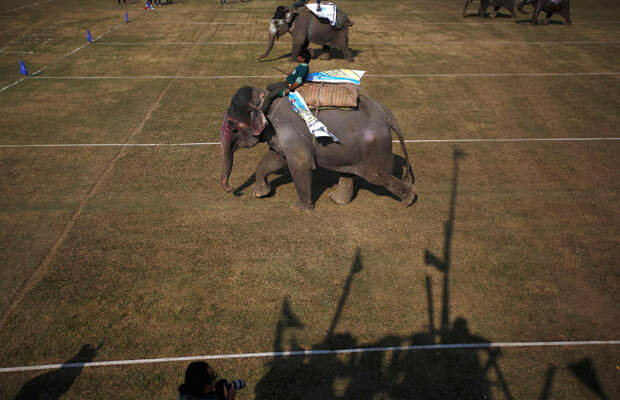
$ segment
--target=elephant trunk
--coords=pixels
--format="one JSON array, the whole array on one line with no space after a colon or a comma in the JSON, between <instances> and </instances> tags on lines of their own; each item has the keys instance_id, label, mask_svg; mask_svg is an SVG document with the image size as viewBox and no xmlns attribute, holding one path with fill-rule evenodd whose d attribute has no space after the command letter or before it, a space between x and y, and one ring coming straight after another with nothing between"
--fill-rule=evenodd
<instances>
[{"instance_id":1,"label":"elephant trunk","mask_svg":"<svg viewBox=\"0 0 620 400\"><path fill-rule=\"evenodd\" d=\"M225 121L221 131L220 140L221 147L222 153L222 166L221 185L223 189L227 192L231 192L232 188L229 184L229 179L231 172L233 164L233 155L234 151L233 146L233 141L230 133L225 125L226 121Z\"/></svg>"},{"instance_id":2,"label":"elephant trunk","mask_svg":"<svg viewBox=\"0 0 620 400\"><path fill-rule=\"evenodd\" d=\"M273 48L277 37L277 33L276 28L274 23L272 21L272 23L270 27L270 41L267 49L263 55L259 57L259 60L261 60L268 56Z\"/></svg>"}]
</instances>

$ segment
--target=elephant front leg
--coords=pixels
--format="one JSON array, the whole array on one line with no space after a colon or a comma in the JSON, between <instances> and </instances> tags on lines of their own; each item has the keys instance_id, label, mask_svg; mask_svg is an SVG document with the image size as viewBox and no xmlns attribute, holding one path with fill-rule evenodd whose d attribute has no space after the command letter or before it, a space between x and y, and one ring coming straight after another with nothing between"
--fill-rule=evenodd
<instances>
[{"instance_id":1,"label":"elephant front leg","mask_svg":"<svg viewBox=\"0 0 620 400\"><path fill-rule=\"evenodd\" d=\"M481 0L480 3L479 11L478 12L478 16L482 18L486 16L486 10L488 7L486 0Z\"/></svg>"},{"instance_id":2,"label":"elephant front leg","mask_svg":"<svg viewBox=\"0 0 620 400\"><path fill-rule=\"evenodd\" d=\"M328 45L324 45L322 49L322 51L319 57L322 60L330 60L331 57L330 52L330 48Z\"/></svg>"},{"instance_id":3,"label":"elephant front leg","mask_svg":"<svg viewBox=\"0 0 620 400\"><path fill-rule=\"evenodd\" d=\"M298 201L293 205L296 209L304 211L311 211L313 208L311 197L311 169L289 162L288 164L291 175L293 179L298 197Z\"/></svg>"},{"instance_id":4,"label":"elephant front leg","mask_svg":"<svg viewBox=\"0 0 620 400\"><path fill-rule=\"evenodd\" d=\"M271 192L271 187L267 180L268 176L286 165L286 159L271 149L268 152L263 158L259 164L255 175L256 177L256 182L253 189L253 195L260 198L269 195Z\"/></svg>"},{"instance_id":5,"label":"elephant front leg","mask_svg":"<svg viewBox=\"0 0 620 400\"><path fill-rule=\"evenodd\" d=\"M305 41L294 40L293 43L292 51L291 55L289 59L290 62L297 62L297 59L303 50L307 49L308 43L304 42Z\"/></svg>"},{"instance_id":6,"label":"elephant front leg","mask_svg":"<svg viewBox=\"0 0 620 400\"><path fill-rule=\"evenodd\" d=\"M338 184L335 190L329 195L332 200L336 203L340 205L345 205L350 203L352 198L354 186L354 179L353 175L341 174L339 178Z\"/></svg>"},{"instance_id":7,"label":"elephant front leg","mask_svg":"<svg viewBox=\"0 0 620 400\"><path fill-rule=\"evenodd\" d=\"M466 17L466 13L469 5L471 2L471 0L466 0L465 3L464 10L463 8L462 18L465 18Z\"/></svg>"}]
</instances>

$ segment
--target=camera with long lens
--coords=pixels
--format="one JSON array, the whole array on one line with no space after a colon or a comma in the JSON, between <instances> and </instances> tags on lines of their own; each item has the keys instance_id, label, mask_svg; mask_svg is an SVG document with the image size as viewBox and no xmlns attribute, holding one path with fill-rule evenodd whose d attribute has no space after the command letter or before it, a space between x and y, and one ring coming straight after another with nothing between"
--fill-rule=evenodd
<instances>
[{"instance_id":1,"label":"camera with long lens","mask_svg":"<svg viewBox=\"0 0 620 400\"><path fill-rule=\"evenodd\" d=\"M246 380L240 379L229 381L225 379L221 379L216 382L215 390L216 394L218 400L226 400L230 391L234 388L238 390L242 389L246 387Z\"/></svg>"}]
</instances>

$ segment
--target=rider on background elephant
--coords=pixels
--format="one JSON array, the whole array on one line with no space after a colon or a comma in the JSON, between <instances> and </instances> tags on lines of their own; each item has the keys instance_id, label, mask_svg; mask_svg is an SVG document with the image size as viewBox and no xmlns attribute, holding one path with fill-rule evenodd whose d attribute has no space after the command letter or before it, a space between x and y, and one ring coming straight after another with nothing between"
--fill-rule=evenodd
<instances>
[{"instance_id":1,"label":"rider on background elephant","mask_svg":"<svg viewBox=\"0 0 620 400\"><path fill-rule=\"evenodd\" d=\"M383 105L367 96L360 95L358 108L353 110L327 109L321 111L320 119L338 139L338 143L316 139L312 137L304 121L293 109L287 97L275 100L266 118L259 107L266 92L261 88L243 87L235 93L224 117L220 138L223 166L221 185L227 193L233 190L228 181L232 170L234 152L239 148L250 148L261 142L268 144L269 150L260 162L255 173L256 180L253 190L254 197L264 197L272 192L267 176L288 165L298 196L295 207L302 210L310 210L314 207L311 195L312 172L317 166L339 172L340 176L337 188L330 196L337 204L348 204L353 197L354 175L358 175L370 183L383 186L394 195L398 197L405 206L412 204L416 197L409 158L399 125L390 111ZM391 133L392 128L396 133L405 156L406 170L402 180L392 175L394 164Z\"/></svg>"},{"instance_id":2,"label":"rider on background elephant","mask_svg":"<svg viewBox=\"0 0 620 400\"><path fill-rule=\"evenodd\" d=\"M353 56L348 46L348 29L352 24L345 13L337 8L337 21L340 21L341 27L337 29L324 19L320 19L305 7L301 7L296 10L282 6L278 6L270 23L269 32L270 43L264 54L258 58L261 60L269 55L277 39L286 33L290 33L292 37L292 49L289 61L296 62L298 56L303 50L307 50L310 43L315 43L323 46L323 50L320 59L330 59L329 48L334 47L342 50L347 61L353 61Z\"/></svg>"},{"instance_id":3,"label":"rider on background elephant","mask_svg":"<svg viewBox=\"0 0 620 400\"><path fill-rule=\"evenodd\" d=\"M524 13L523 10L524 6L530 4L535 8L532 17L532 23L538 24L538 16L542 10L546 13L546 17L541 23L544 25L548 24L552 15L557 12L565 21L567 25L572 25L570 14L570 0L520 0L518 7L518 12Z\"/></svg>"}]
</instances>

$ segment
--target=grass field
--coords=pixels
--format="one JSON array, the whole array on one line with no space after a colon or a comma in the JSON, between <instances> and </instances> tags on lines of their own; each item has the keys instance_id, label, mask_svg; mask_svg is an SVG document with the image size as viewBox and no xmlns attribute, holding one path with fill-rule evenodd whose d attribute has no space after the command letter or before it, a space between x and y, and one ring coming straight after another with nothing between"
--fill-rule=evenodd
<instances>
[{"instance_id":1,"label":"grass field","mask_svg":"<svg viewBox=\"0 0 620 400\"><path fill-rule=\"evenodd\" d=\"M125 8L114 1L6 0L0 4L0 88L19 81L19 58L37 75L0 91L0 368L62 363L298 350L326 350L436 344L618 340L620 284L620 4L615 0L580 0L572 3L572 28L554 16L550 26L532 26L526 18L461 19L462 1L338 0L354 22L349 38L356 62L312 60L311 71L348 67L369 71L361 89L391 108L409 140L428 140L408 143L419 199L408 209L382 188L358 180L353 203L339 207L327 197L338 176L322 169L313 173L314 212L301 214L290 209L297 196L289 173L273 176L274 195L263 200L251 197L252 175L267 146L237 151L231 180L236 196L220 189L221 157L218 145L142 147L131 144L217 143L222 115L236 90L243 85L265 86L279 75L272 67L289 69L290 37L279 39L266 63L256 61L267 45L268 23L279 0L230 1L223 7L215 0L181 0L148 13L132 0L127 5L130 23L124 23ZM445 349L213 360L220 376L248 381L237 399L611 399L620 396L620 346L611 345ZM175 398L187 361L0 373L0 398ZM40 147L52 144L114 144L118 146ZM85 46L87 28L97 40Z\"/></svg>"}]
</instances>

